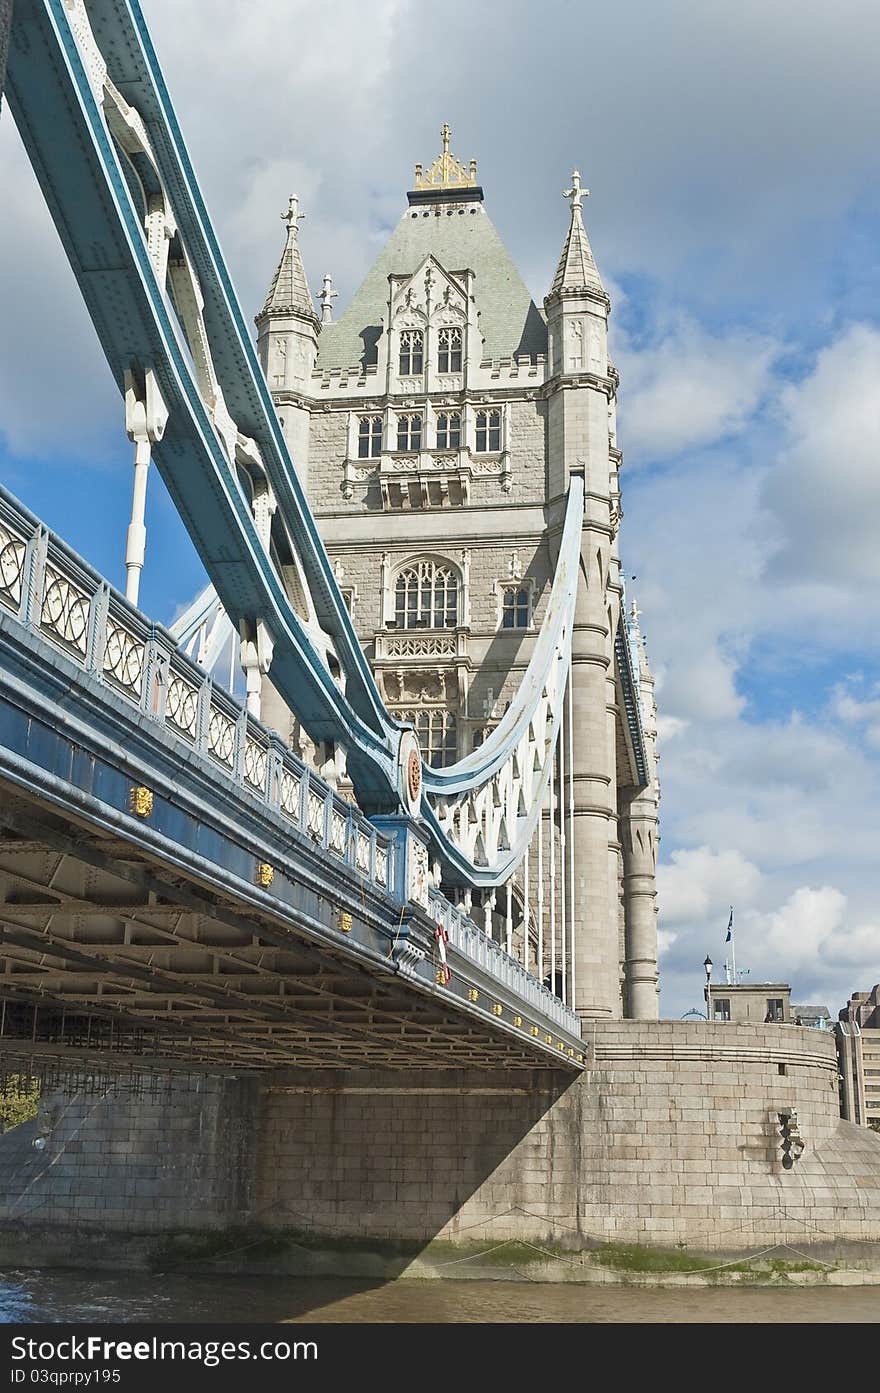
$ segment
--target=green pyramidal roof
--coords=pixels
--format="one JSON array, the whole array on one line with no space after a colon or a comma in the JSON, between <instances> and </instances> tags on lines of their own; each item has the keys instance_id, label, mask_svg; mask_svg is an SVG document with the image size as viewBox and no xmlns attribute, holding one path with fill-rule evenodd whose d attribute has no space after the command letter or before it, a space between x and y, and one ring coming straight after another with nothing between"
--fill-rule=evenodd
<instances>
[{"instance_id":1,"label":"green pyramidal roof","mask_svg":"<svg viewBox=\"0 0 880 1393\"><path fill-rule=\"evenodd\" d=\"M419 202L407 209L373 266L338 322L322 326L317 365L322 369L347 368L374 360L383 317L387 312L389 274L413 274L430 253L448 273L470 269L476 274L473 289L483 343L482 358L490 359L547 352L547 327L497 232L480 202Z\"/></svg>"}]
</instances>

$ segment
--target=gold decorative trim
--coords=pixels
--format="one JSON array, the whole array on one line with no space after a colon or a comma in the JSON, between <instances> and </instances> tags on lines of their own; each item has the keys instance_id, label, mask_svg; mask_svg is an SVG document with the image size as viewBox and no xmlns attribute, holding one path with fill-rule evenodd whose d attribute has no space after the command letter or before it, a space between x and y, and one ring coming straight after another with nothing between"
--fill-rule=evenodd
<instances>
[{"instance_id":1,"label":"gold decorative trim","mask_svg":"<svg viewBox=\"0 0 880 1393\"><path fill-rule=\"evenodd\" d=\"M256 863L255 872L255 878L256 884L262 888L269 888L272 884L274 880L275 872L274 868L267 862L260 861Z\"/></svg>"},{"instance_id":2,"label":"gold decorative trim","mask_svg":"<svg viewBox=\"0 0 880 1393\"><path fill-rule=\"evenodd\" d=\"M501 1003L494 1003L492 1007L492 1012L497 1018L503 1014L503 1007Z\"/></svg>"},{"instance_id":3,"label":"gold decorative trim","mask_svg":"<svg viewBox=\"0 0 880 1393\"><path fill-rule=\"evenodd\" d=\"M522 1027L523 1023L523 1018L519 1015L514 1015L513 1019L513 1023L515 1027Z\"/></svg>"},{"instance_id":4,"label":"gold decorative trim","mask_svg":"<svg viewBox=\"0 0 880 1393\"><path fill-rule=\"evenodd\" d=\"M132 813L141 818L149 817L153 813L154 797L153 791L144 786L135 786L130 789L129 798L129 808Z\"/></svg>"},{"instance_id":5,"label":"gold decorative trim","mask_svg":"<svg viewBox=\"0 0 880 1393\"><path fill-rule=\"evenodd\" d=\"M473 987L468 990L468 1000L472 1002L477 1002L479 999L479 991Z\"/></svg>"},{"instance_id":6,"label":"gold decorative trim","mask_svg":"<svg viewBox=\"0 0 880 1393\"><path fill-rule=\"evenodd\" d=\"M337 921L339 930L344 933L350 933L353 926L353 917L350 911L340 910L338 914L338 919Z\"/></svg>"},{"instance_id":7,"label":"gold decorative trim","mask_svg":"<svg viewBox=\"0 0 880 1393\"><path fill-rule=\"evenodd\" d=\"M451 130L446 122L441 129L442 152L424 173L421 162L415 166L415 190L470 188L476 186L477 162L472 158L467 169L449 150Z\"/></svg>"}]
</instances>

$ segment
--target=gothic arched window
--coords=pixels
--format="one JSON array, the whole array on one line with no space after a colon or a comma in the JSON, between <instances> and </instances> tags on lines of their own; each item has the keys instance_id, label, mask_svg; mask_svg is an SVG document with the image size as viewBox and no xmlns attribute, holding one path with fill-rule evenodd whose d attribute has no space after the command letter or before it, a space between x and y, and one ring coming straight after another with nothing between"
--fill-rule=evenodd
<instances>
[{"instance_id":1,"label":"gothic arched window","mask_svg":"<svg viewBox=\"0 0 880 1393\"><path fill-rule=\"evenodd\" d=\"M476 452L481 453L492 453L501 451L501 411L497 409L491 410L479 410L476 414Z\"/></svg>"},{"instance_id":2,"label":"gothic arched window","mask_svg":"<svg viewBox=\"0 0 880 1393\"><path fill-rule=\"evenodd\" d=\"M421 449L422 437L422 416L418 413L399 415L397 422L397 450L402 451L417 451Z\"/></svg>"},{"instance_id":3,"label":"gothic arched window","mask_svg":"<svg viewBox=\"0 0 880 1393\"><path fill-rule=\"evenodd\" d=\"M451 566L430 560L423 560L410 564L398 573L395 588L395 618L397 627L402 629L425 628L455 628L458 622L459 578Z\"/></svg>"},{"instance_id":4,"label":"gothic arched window","mask_svg":"<svg viewBox=\"0 0 880 1393\"><path fill-rule=\"evenodd\" d=\"M441 412L437 414L436 437L437 448L459 448L461 439L461 416L459 412Z\"/></svg>"},{"instance_id":5,"label":"gothic arched window","mask_svg":"<svg viewBox=\"0 0 880 1393\"><path fill-rule=\"evenodd\" d=\"M362 459L380 457L382 449L382 415L360 417L358 435L358 457Z\"/></svg>"},{"instance_id":6,"label":"gothic arched window","mask_svg":"<svg viewBox=\"0 0 880 1393\"><path fill-rule=\"evenodd\" d=\"M400 336L399 371L400 375L420 375L423 370L423 336L420 330L404 330Z\"/></svg>"},{"instance_id":7,"label":"gothic arched window","mask_svg":"<svg viewBox=\"0 0 880 1393\"><path fill-rule=\"evenodd\" d=\"M461 371L462 365L462 332L460 328L440 328L438 339L438 369L440 373L457 373Z\"/></svg>"},{"instance_id":8,"label":"gothic arched window","mask_svg":"<svg viewBox=\"0 0 880 1393\"><path fill-rule=\"evenodd\" d=\"M531 616L531 597L529 587L513 585L502 587L501 627L505 629L525 629L529 627Z\"/></svg>"}]
</instances>

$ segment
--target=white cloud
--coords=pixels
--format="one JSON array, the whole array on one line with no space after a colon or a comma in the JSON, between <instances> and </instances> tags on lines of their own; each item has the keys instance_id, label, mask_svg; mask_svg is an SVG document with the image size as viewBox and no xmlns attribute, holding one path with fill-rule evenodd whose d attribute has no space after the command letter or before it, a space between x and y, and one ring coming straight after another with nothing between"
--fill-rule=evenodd
<instances>
[{"instance_id":1,"label":"white cloud","mask_svg":"<svg viewBox=\"0 0 880 1393\"><path fill-rule=\"evenodd\" d=\"M849 683L840 683L834 690L831 706L834 715L845 724L852 727L861 728L866 745L873 750L880 750L880 683L870 684L870 694L866 700L852 694L855 683L851 678ZM865 683L857 683L861 688Z\"/></svg>"},{"instance_id":2,"label":"white cloud","mask_svg":"<svg viewBox=\"0 0 880 1393\"><path fill-rule=\"evenodd\" d=\"M672 852L669 862L658 869L658 890L662 919L672 925L695 924L708 928L714 920L715 924L726 923L728 903L753 897L761 884L761 871L736 850L716 851L706 845L690 849L678 849Z\"/></svg>"},{"instance_id":3,"label":"white cloud","mask_svg":"<svg viewBox=\"0 0 880 1393\"><path fill-rule=\"evenodd\" d=\"M625 387L625 404L620 417L620 436L630 465L664 458L738 434L748 425L771 386L771 369L781 350L778 342L740 329L727 335L712 335L692 319L679 314L662 330L656 342L646 348L634 349L623 335L617 335L614 354Z\"/></svg>"},{"instance_id":4,"label":"white cloud","mask_svg":"<svg viewBox=\"0 0 880 1393\"><path fill-rule=\"evenodd\" d=\"M767 568L770 578L844 586L880 583L880 548L877 544L880 492L880 331L870 325L853 325L819 353L813 371L799 384L786 388L781 397L788 437L776 467L768 474L762 501L773 517L779 545Z\"/></svg>"},{"instance_id":5,"label":"white cloud","mask_svg":"<svg viewBox=\"0 0 880 1393\"><path fill-rule=\"evenodd\" d=\"M844 925L847 902L845 895L834 887L826 885L817 888L799 887L778 910L759 919L752 927L758 931L752 935L755 945L752 951L763 961L781 965L777 970L785 970L789 976L803 965L812 963L823 948Z\"/></svg>"}]
</instances>

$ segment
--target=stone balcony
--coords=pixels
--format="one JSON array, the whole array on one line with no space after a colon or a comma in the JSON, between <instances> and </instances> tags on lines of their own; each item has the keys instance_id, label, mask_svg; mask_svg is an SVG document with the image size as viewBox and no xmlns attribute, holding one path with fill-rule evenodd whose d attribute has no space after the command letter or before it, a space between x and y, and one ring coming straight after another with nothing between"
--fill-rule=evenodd
<instances>
[{"instance_id":1,"label":"stone balcony","mask_svg":"<svg viewBox=\"0 0 880 1393\"><path fill-rule=\"evenodd\" d=\"M403 702L432 705L450 700L464 701L472 665L469 653L470 631L466 626L453 629L382 629L374 633L374 652L372 664L387 700L396 704Z\"/></svg>"},{"instance_id":2,"label":"stone balcony","mask_svg":"<svg viewBox=\"0 0 880 1393\"><path fill-rule=\"evenodd\" d=\"M424 450L413 452L385 452L375 459L345 458L341 493L346 500L352 499L356 486L378 483L384 510L416 509L448 505L454 507L467 506L470 501L471 483L474 478L497 480L503 492L509 492L512 478L509 451L476 455L469 448Z\"/></svg>"}]
</instances>

